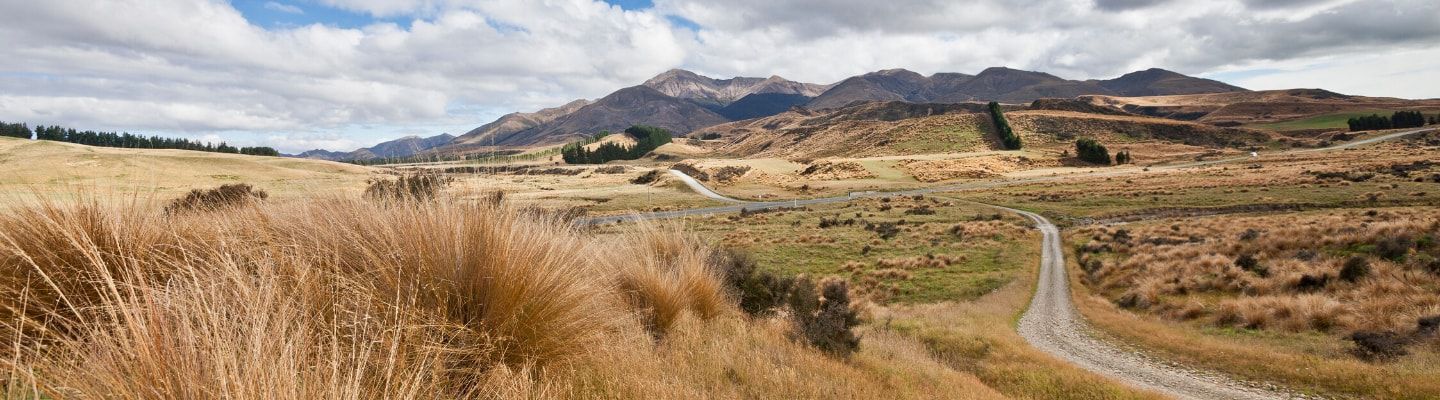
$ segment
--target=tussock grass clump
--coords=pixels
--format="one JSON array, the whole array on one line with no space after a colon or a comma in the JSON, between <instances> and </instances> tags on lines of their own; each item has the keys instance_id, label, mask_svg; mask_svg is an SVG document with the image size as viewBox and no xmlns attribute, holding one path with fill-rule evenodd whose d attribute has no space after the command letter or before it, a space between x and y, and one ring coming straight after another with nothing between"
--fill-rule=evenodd
<instances>
[{"instance_id":1,"label":"tussock grass clump","mask_svg":"<svg viewBox=\"0 0 1440 400\"><path fill-rule=\"evenodd\" d=\"M552 215L522 211L502 203L445 201L378 203L344 199L324 199L307 202L218 209L209 213L166 214L147 204L39 203L0 210L0 337L0 377L18 397L235 398L381 398L567 397L584 393L584 379L568 378L596 358L653 352L645 336L673 329L675 320L691 314L704 318L726 313L730 306L703 245L659 228L626 233L620 246L584 235Z\"/></svg>"},{"instance_id":2,"label":"tussock grass clump","mask_svg":"<svg viewBox=\"0 0 1440 400\"><path fill-rule=\"evenodd\" d=\"M364 195L370 199L380 201L426 201L434 199L450 184L454 181L453 177L435 172L418 171L387 178L379 177L368 180Z\"/></svg>"},{"instance_id":3,"label":"tussock grass clump","mask_svg":"<svg viewBox=\"0 0 1440 400\"><path fill-rule=\"evenodd\" d=\"M210 211L218 209L245 205L268 198L268 193L245 183L223 185L209 190L192 189L186 196L172 200L164 209L167 214L172 214L195 211Z\"/></svg>"}]
</instances>

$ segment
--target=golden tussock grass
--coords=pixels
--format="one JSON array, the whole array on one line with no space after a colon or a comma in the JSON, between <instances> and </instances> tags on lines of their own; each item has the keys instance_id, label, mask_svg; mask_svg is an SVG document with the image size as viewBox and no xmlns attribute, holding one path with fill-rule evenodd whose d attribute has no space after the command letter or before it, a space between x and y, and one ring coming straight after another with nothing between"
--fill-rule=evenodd
<instances>
[{"instance_id":1,"label":"golden tussock grass","mask_svg":"<svg viewBox=\"0 0 1440 400\"><path fill-rule=\"evenodd\" d=\"M1275 381L1303 391L1348 398L1435 398L1440 389L1433 377L1440 358L1438 338L1419 338L1407 356L1385 363L1370 363L1351 355L1352 345L1345 337L1356 331L1389 330L1406 336L1417 330L1417 319L1440 314L1440 271L1433 270L1434 237L1440 232L1440 215L1430 208L1388 208L1373 210L1344 210L1256 216L1228 216L1078 229L1071 237L1077 246L1075 285L1077 304L1089 320L1104 331L1178 361L1226 371L1251 379ZM1365 264L1368 272L1345 279L1346 264Z\"/></svg>"},{"instance_id":2,"label":"golden tussock grass","mask_svg":"<svg viewBox=\"0 0 1440 400\"><path fill-rule=\"evenodd\" d=\"M790 339L791 324L783 318L753 319L738 313L718 276L710 248L671 225L640 225L599 237L578 230L551 213L490 202L460 202L446 197L429 202L379 202L334 198L278 203L256 202L204 212L166 215L157 204L143 201L105 202L83 198L65 203L37 201L0 210L0 388L5 397L92 398L1002 398L971 375L937 362L914 341L889 334L872 334L849 360L835 359Z\"/></svg>"}]
</instances>

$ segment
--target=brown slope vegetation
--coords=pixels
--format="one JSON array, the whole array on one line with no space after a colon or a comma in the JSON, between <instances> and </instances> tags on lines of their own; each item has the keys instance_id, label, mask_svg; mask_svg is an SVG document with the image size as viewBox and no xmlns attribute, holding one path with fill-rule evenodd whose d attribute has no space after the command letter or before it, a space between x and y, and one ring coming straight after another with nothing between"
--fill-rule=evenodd
<instances>
[{"instance_id":1,"label":"brown slope vegetation","mask_svg":"<svg viewBox=\"0 0 1440 400\"><path fill-rule=\"evenodd\" d=\"M456 138L451 145L441 151L458 150L472 147L487 146L493 143L504 143L510 141L510 135L556 120L570 114L591 103L589 100L579 99L558 107L548 108L532 113L513 113L503 116L495 121L476 128Z\"/></svg>"},{"instance_id":2,"label":"brown slope vegetation","mask_svg":"<svg viewBox=\"0 0 1440 400\"><path fill-rule=\"evenodd\" d=\"M1081 96L1080 100L1121 109L1133 113L1214 124L1232 125L1289 120L1334 112L1385 109L1427 109L1440 108L1440 100L1411 100L1382 97L1351 96L1318 89L1289 89L1284 90L1134 97L1106 96Z\"/></svg>"},{"instance_id":3,"label":"brown slope vegetation","mask_svg":"<svg viewBox=\"0 0 1440 400\"><path fill-rule=\"evenodd\" d=\"M1118 226L1084 228L1072 233L1070 242L1078 256L1074 267L1081 309L1098 327L1182 362L1204 365L1251 378L1272 380L1333 398L1430 399L1440 395L1440 386L1434 378L1440 357L1440 294L1440 264L1434 263L1440 215L1432 208L1383 208L1367 210L1341 210L1278 215L1245 215L1163 220Z\"/></svg>"},{"instance_id":4,"label":"brown slope vegetation","mask_svg":"<svg viewBox=\"0 0 1440 400\"><path fill-rule=\"evenodd\" d=\"M982 112L983 105L975 103L949 104L867 103L830 111L793 111L770 117L721 125L697 131L695 135L718 135L731 141L717 150L722 154L743 157L817 158L824 157L862 157L984 151L1001 149L993 136L989 115ZM1235 128L1222 128L1195 123L1132 115L1111 115L1049 110L1007 112L1010 123L1029 146L1049 147L1068 146L1078 137L1093 137L1115 142L1163 141L1196 146L1215 147L1257 144L1269 140L1269 135L1259 131Z\"/></svg>"}]
</instances>

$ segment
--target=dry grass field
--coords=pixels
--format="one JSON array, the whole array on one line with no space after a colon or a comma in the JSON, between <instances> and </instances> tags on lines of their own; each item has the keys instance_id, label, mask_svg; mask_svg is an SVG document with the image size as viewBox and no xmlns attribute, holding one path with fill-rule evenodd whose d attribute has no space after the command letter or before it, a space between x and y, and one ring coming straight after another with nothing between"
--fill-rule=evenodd
<instances>
[{"instance_id":1,"label":"dry grass field","mask_svg":"<svg viewBox=\"0 0 1440 400\"><path fill-rule=\"evenodd\" d=\"M1140 223L1078 228L1069 235L1075 280L1089 290L1080 295L1086 314L1109 332L1182 359L1260 379L1270 379L1322 393L1371 398L1433 398L1440 395L1440 387L1432 377L1440 372L1440 262L1435 261L1440 253L1440 211L1433 207L1378 208L1157 220Z\"/></svg>"},{"instance_id":2,"label":"dry grass field","mask_svg":"<svg viewBox=\"0 0 1440 400\"><path fill-rule=\"evenodd\" d=\"M0 137L0 195L40 195L53 198L61 198L80 190L111 193L121 196L140 195L164 198L176 196L194 188L241 182L263 186L278 198L306 197L314 193L357 193L364 188L364 181L376 173L376 169L340 163L287 158L250 156L178 150L150 150L95 147L65 143Z\"/></svg>"}]
</instances>

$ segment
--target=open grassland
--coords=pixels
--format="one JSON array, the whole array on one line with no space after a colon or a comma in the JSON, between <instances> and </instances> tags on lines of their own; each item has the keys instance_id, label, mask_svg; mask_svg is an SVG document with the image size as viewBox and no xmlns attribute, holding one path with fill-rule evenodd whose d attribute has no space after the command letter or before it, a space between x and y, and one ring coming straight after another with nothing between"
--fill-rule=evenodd
<instances>
[{"instance_id":1,"label":"open grassland","mask_svg":"<svg viewBox=\"0 0 1440 400\"><path fill-rule=\"evenodd\" d=\"M347 164L312 160L175 150L125 149L86 146L66 143L0 137L0 182L0 195L37 194L52 198L63 198L79 189L118 194L152 194L162 197L172 197L198 187L206 187L229 183L245 182L262 186L278 198L302 197L314 193L357 193L364 188L364 181L374 174L375 169Z\"/></svg>"},{"instance_id":2,"label":"open grassland","mask_svg":"<svg viewBox=\"0 0 1440 400\"><path fill-rule=\"evenodd\" d=\"M935 198L892 197L862 200L847 204L742 215L733 214L694 218L687 221L688 230L727 246L744 249L753 254L760 268L788 275L846 276L862 295L876 302L921 303L971 300L1004 286L1033 267L1027 262L1038 240L1025 220L987 208Z\"/></svg>"},{"instance_id":3,"label":"open grassland","mask_svg":"<svg viewBox=\"0 0 1440 400\"><path fill-rule=\"evenodd\" d=\"M1076 229L1067 239L1074 252L1072 268L1081 310L1105 331L1176 359L1234 373L1253 379L1269 379L1319 394L1379 398L1434 398L1440 395L1440 386L1435 379L1440 367L1440 277L1440 211L1433 207L1349 209L1266 215L1243 215L1149 221L1142 223Z\"/></svg>"},{"instance_id":4,"label":"open grassland","mask_svg":"<svg viewBox=\"0 0 1440 400\"><path fill-rule=\"evenodd\" d=\"M35 196L68 201L77 190L115 198L139 197L160 199L178 196L191 190L233 183L249 183L269 193L274 201L306 200L317 196L359 195L368 180L397 174L396 169L303 159L238 155L179 150L119 149L0 137L0 198L14 200ZM494 191L506 191L513 200L550 208L579 208L595 214L638 212L719 205L668 179L648 184L634 184L630 181L652 169L647 167L613 166L604 170L597 166L559 167L523 163L506 165L460 165L452 163L435 163L398 169L452 170L459 191L473 193L475 198Z\"/></svg>"},{"instance_id":5,"label":"open grassland","mask_svg":"<svg viewBox=\"0 0 1440 400\"><path fill-rule=\"evenodd\" d=\"M963 194L978 201L1017 207L1042 213L1062 224L1093 219L1120 220L1203 213L1274 209L1424 205L1440 205L1440 164L1434 163L1437 148L1423 143L1424 137L1411 141L1380 144L1350 150L1261 156L1249 162L1180 169L1155 168L1149 172L1138 166L1114 167L1143 170L1123 176L1068 176L1057 172L1056 181L1024 184Z\"/></svg>"}]
</instances>

